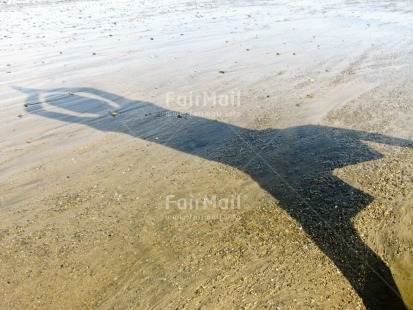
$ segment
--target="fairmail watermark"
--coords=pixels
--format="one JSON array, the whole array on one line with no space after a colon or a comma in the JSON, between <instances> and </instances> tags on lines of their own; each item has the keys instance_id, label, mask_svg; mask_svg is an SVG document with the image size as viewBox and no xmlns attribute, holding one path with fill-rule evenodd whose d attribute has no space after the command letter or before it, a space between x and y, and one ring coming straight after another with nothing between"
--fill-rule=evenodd
<instances>
[{"instance_id":1,"label":"fairmail watermark","mask_svg":"<svg viewBox=\"0 0 413 310\"><path fill-rule=\"evenodd\" d=\"M215 194L209 196L205 195L202 197L198 197L191 194L186 197L177 197L174 195L170 195L166 196L165 203L165 208L168 210L172 209L179 210L205 210L210 209L229 210L234 210L241 209L241 195L231 195L228 197L219 197Z\"/></svg>"},{"instance_id":2,"label":"fairmail watermark","mask_svg":"<svg viewBox=\"0 0 413 310\"><path fill-rule=\"evenodd\" d=\"M167 220L180 221L192 221L196 222L205 221L237 221L241 220L241 216L236 214L214 214L210 215L194 214L178 214L176 215L167 215L166 218Z\"/></svg>"},{"instance_id":3,"label":"fairmail watermark","mask_svg":"<svg viewBox=\"0 0 413 310\"><path fill-rule=\"evenodd\" d=\"M241 116L241 112L239 111L233 111L225 112L221 111L217 110L219 111L189 111L184 113L175 111L169 111L165 112L165 116L170 117L186 118L189 117L199 117L216 119L225 118L240 118Z\"/></svg>"},{"instance_id":4,"label":"fairmail watermark","mask_svg":"<svg viewBox=\"0 0 413 310\"><path fill-rule=\"evenodd\" d=\"M166 106L178 106L183 108L204 107L241 107L241 91L231 91L227 93L222 94L218 94L215 91L209 92L206 91L200 92L189 91L191 92L185 93L166 92Z\"/></svg>"}]
</instances>

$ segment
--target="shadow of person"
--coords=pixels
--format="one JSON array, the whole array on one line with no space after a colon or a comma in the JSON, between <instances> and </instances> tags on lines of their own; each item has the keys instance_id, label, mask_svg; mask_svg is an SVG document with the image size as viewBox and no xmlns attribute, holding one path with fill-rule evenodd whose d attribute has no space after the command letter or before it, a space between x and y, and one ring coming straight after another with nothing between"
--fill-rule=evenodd
<instances>
[{"instance_id":1,"label":"shadow of person","mask_svg":"<svg viewBox=\"0 0 413 310\"><path fill-rule=\"evenodd\" d=\"M26 112L44 117L92 127L98 130L123 132L176 150L232 166L248 174L265 190L275 197L279 202L280 207L301 224L302 228L325 255L329 257L350 283L368 309L405 309L404 305L389 269L383 261L362 241L350 220L372 201L373 197L347 184L333 174L334 169L381 158L381 154L366 145L363 141L371 141L401 147L413 147L411 141L389 137L383 135L331 127L310 125L281 129L252 130L200 117L182 114L156 106L148 102L130 100L120 96L92 88L64 88L48 90L17 89L27 94L25 105Z\"/></svg>"}]
</instances>

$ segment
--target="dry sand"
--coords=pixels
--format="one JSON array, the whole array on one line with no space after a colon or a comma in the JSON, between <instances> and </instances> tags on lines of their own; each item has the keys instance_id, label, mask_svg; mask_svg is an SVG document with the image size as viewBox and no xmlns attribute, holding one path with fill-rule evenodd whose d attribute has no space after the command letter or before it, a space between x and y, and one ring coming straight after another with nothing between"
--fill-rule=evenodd
<instances>
[{"instance_id":1,"label":"dry sand","mask_svg":"<svg viewBox=\"0 0 413 310\"><path fill-rule=\"evenodd\" d=\"M0 309L185 309L310 309L389 309L387 294L380 296L366 284L375 277L370 267L378 271L403 299L408 308L413 309L413 146L412 59L413 5L407 1L329 1L325 5L314 1L91 1L6 1L0 2L0 135ZM240 199L239 207L195 209L165 206L169 194L175 199L198 200L215 195L219 199ZM196 105L187 98L206 95L235 98L236 105ZM366 132L402 139L370 138ZM389 288L378 280L372 287ZM174 115L165 112L180 111Z\"/></svg>"}]
</instances>

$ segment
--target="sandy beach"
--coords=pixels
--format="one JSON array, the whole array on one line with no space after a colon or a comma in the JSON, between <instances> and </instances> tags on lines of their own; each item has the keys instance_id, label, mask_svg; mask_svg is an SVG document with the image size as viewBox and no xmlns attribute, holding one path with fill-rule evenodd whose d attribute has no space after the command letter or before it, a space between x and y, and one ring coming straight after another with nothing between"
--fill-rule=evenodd
<instances>
[{"instance_id":1,"label":"sandy beach","mask_svg":"<svg viewBox=\"0 0 413 310\"><path fill-rule=\"evenodd\" d=\"M221 1L203 0L171 1L81 1L6 0L0 3L0 309L413 309L413 3L406 1L293 1Z\"/></svg>"}]
</instances>

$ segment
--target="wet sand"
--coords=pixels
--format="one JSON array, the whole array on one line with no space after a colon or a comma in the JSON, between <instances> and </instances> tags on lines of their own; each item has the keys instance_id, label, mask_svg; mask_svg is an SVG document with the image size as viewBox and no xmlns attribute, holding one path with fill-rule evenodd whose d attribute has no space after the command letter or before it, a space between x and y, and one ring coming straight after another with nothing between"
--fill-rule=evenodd
<instances>
[{"instance_id":1,"label":"wet sand","mask_svg":"<svg viewBox=\"0 0 413 310\"><path fill-rule=\"evenodd\" d=\"M333 1L322 5L310 1L286 2L194 1L181 2L89 1L63 2L33 1L8 1L0 3L1 18L0 37L0 215L0 308L7 309L152 308L156 309L199 308L358 309L388 307L399 294L408 308L413 308L413 236L413 157L412 24L413 6L403 1L383 1L379 3ZM218 201L203 207L204 198Z\"/></svg>"}]
</instances>

